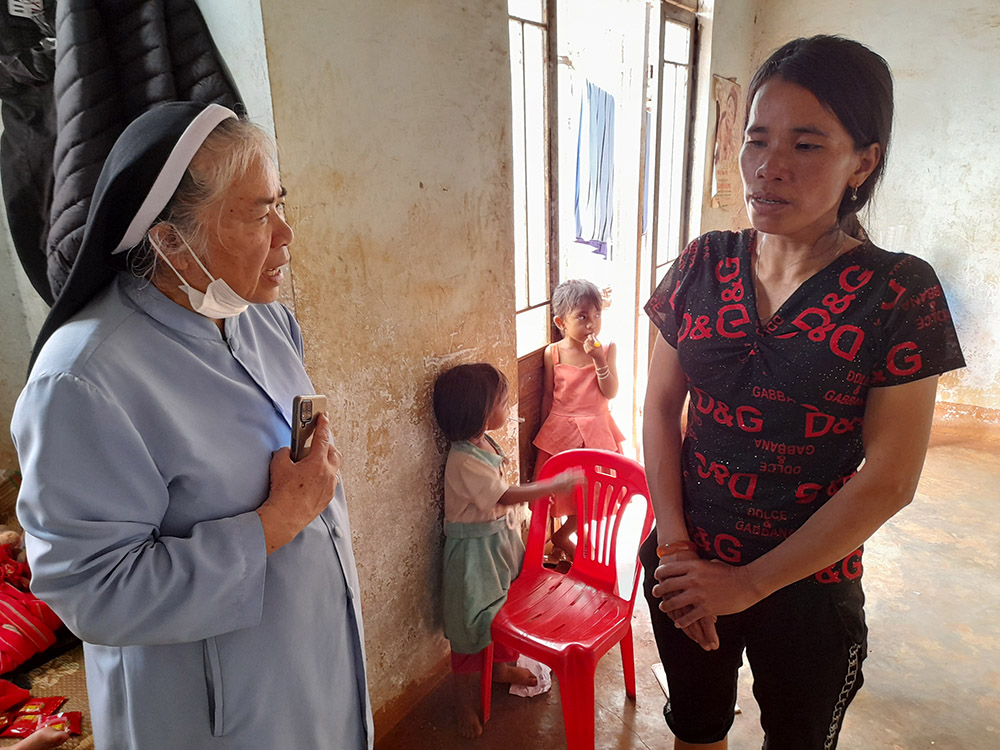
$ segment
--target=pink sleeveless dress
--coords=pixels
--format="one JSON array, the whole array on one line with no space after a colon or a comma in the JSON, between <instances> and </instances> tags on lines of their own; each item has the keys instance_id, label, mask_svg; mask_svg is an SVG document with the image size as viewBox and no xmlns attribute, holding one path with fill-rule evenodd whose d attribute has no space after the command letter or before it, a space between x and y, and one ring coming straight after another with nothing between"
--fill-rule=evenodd
<instances>
[{"instance_id":1,"label":"pink sleeveless dress","mask_svg":"<svg viewBox=\"0 0 1000 750\"><path fill-rule=\"evenodd\" d=\"M568 449L585 447L609 450L621 453L621 445L625 437L610 414L609 401L600 390L596 373L596 366L592 363L583 367L559 363L559 346L553 346L553 398L550 412L533 442L536 447L552 455ZM564 499L560 498L552 509L552 516L561 516L575 512Z\"/></svg>"},{"instance_id":2,"label":"pink sleeveless dress","mask_svg":"<svg viewBox=\"0 0 1000 750\"><path fill-rule=\"evenodd\" d=\"M600 390L594 364L579 367L559 362L559 346L552 346L554 376L552 406L546 419L533 442L536 447L552 455L573 448L587 447L621 452L621 444L625 437L610 415L609 401Z\"/></svg>"}]
</instances>

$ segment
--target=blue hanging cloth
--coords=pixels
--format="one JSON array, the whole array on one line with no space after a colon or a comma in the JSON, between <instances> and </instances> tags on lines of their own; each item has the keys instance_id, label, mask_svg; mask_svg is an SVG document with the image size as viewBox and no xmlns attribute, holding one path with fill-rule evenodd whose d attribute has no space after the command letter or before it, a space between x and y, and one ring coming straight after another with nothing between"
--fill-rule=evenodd
<instances>
[{"instance_id":1,"label":"blue hanging cloth","mask_svg":"<svg viewBox=\"0 0 1000 750\"><path fill-rule=\"evenodd\" d=\"M613 165L615 104L613 96L592 83L588 81L586 93L581 99L577 153L577 168L575 202L576 236L578 242L592 246L594 253L609 259L613 214Z\"/></svg>"}]
</instances>

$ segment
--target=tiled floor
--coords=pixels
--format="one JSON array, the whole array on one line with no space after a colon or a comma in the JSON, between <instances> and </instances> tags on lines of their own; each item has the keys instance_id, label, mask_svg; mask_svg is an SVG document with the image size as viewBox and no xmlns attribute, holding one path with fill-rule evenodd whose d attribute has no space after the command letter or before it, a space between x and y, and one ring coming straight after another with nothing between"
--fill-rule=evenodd
<instances>
[{"instance_id":1,"label":"tiled floor","mask_svg":"<svg viewBox=\"0 0 1000 750\"><path fill-rule=\"evenodd\" d=\"M915 502L884 526L866 546L865 567L870 655L865 664L865 684L848 713L839 746L843 750L997 750L1000 746L1000 441L995 432L938 428L933 439ZM557 750L566 748L558 690L528 700L496 690L490 719L481 739L465 741L455 733L450 680L446 680L376 744L378 750L455 750L473 747L483 750ZM640 602L634 615L637 701L625 698L617 648L603 659L597 671L596 747L602 750L670 750L673 740L662 719L663 695L650 668L657 659L644 605ZM745 670L741 677L739 702L742 710L729 737L732 750L753 750L761 746L762 734L750 688L750 674Z\"/></svg>"}]
</instances>

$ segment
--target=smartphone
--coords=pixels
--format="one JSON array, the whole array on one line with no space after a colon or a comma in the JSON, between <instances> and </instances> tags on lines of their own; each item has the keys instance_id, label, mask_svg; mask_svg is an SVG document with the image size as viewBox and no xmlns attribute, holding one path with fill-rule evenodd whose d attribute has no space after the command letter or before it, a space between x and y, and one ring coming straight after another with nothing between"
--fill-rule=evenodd
<instances>
[{"instance_id":1,"label":"smartphone","mask_svg":"<svg viewBox=\"0 0 1000 750\"><path fill-rule=\"evenodd\" d=\"M306 457L309 453L316 426L318 415L327 411L327 399L325 395L311 394L307 395L298 395L293 398L292 411L291 456L293 461L298 461Z\"/></svg>"}]
</instances>

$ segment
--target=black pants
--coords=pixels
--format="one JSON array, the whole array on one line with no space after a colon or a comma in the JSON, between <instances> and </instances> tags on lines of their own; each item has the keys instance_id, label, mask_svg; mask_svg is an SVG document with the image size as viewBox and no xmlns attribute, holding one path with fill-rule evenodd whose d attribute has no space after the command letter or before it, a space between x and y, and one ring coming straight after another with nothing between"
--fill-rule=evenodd
<instances>
[{"instance_id":1,"label":"black pants","mask_svg":"<svg viewBox=\"0 0 1000 750\"><path fill-rule=\"evenodd\" d=\"M867 652L867 631L863 613L864 596L859 580L825 585L808 579L785 587L743 612L718 618L716 625L721 648L707 652L689 638L658 607L659 601L651 596L657 559L654 532L639 551L645 572L643 589L649 605L654 635L667 678L670 697L664 711L668 726L680 740L690 743L713 743L725 738L733 722L737 690L737 675L744 648L753 674L753 692L760 708L765 750L830 750L835 749L845 710L863 683L861 666Z\"/></svg>"}]
</instances>

